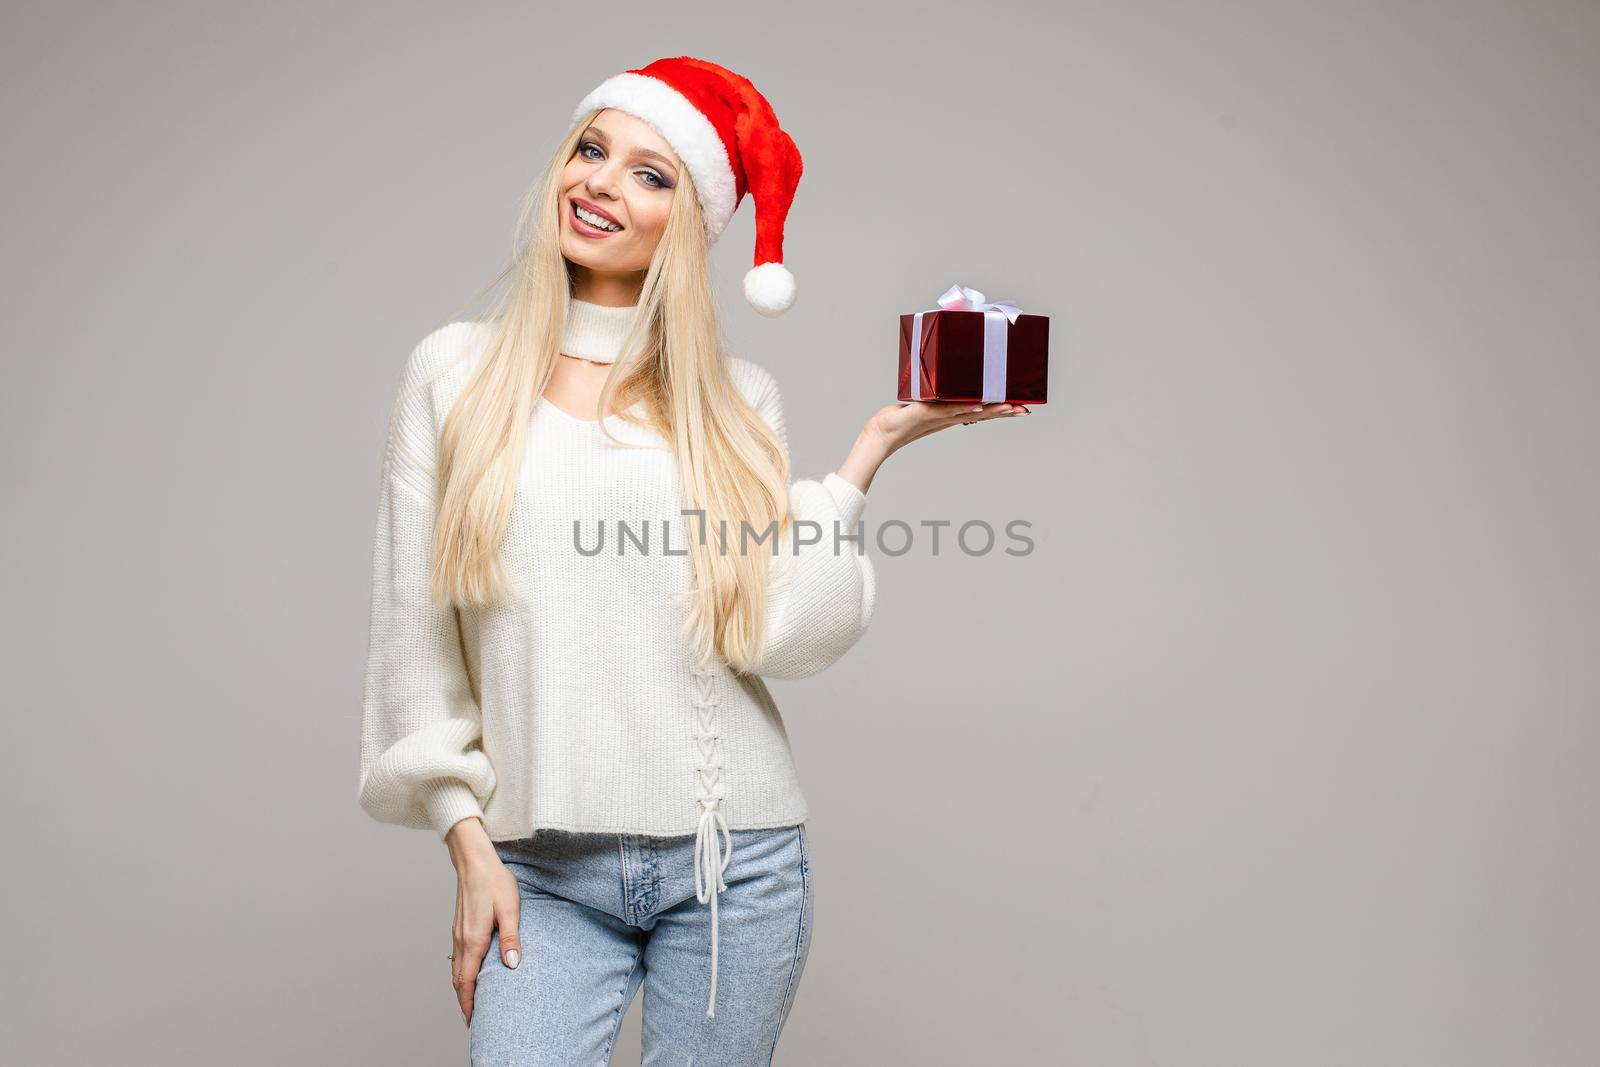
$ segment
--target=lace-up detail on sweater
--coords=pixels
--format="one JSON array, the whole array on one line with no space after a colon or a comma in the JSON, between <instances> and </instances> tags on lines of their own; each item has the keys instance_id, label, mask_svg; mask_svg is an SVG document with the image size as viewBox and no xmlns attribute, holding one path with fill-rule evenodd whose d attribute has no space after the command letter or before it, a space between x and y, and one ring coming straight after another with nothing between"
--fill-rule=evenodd
<instances>
[{"instance_id":1,"label":"lace-up detail on sweater","mask_svg":"<svg viewBox=\"0 0 1600 1067\"><path fill-rule=\"evenodd\" d=\"M731 833L720 807L723 796L721 753L716 726L715 670L707 667L691 668L696 682L695 708L698 800L701 808L694 850L697 901L710 904L711 952L711 978L707 1017L714 1017L717 984L718 930L717 896L727 888L723 875L732 859Z\"/></svg>"}]
</instances>

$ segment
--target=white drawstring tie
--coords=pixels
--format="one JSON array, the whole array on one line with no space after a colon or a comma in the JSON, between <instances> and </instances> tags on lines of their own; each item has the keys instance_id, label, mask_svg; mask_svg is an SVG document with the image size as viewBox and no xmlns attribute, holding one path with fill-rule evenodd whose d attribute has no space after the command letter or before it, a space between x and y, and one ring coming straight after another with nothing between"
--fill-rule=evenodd
<instances>
[{"instance_id":1,"label":"white drawstring tie","mask_svg":"<svg viewBox=\"0 0 1600 1067\"><path fill-rule=\"evenodd\" d=\"M717 984L718 928L717 895L727 888L723 875L732 858L732 839L724 817L717 806L721 797L703 799L695 846L696 897L700 903L710 902L711 942L711 977L707 1016L714 1017ZM719 833L726 842L726 853L720 848Z\"/></svg>"}]
</instances>

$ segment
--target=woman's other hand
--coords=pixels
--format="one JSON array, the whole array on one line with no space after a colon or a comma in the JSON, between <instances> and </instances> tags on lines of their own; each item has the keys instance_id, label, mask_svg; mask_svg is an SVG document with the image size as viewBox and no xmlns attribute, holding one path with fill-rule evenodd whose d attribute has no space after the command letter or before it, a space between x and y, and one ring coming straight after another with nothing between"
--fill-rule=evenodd
<instances>
[{"instance_id":1,"label":"woman's other hand","mask_svg":"<svg viewBox=\"0 0 1600 1067\"><path fill-rule=\"evenodd\" d=\"M983 404L967 401L914 401L892 404L879 409L866 423L837 473L865 494L883 461L892 453L910 442L947 427L1025 415L1029 410L1022 404L995 403Z\"/></svg>"},{"instance_id":2,"label":"woman's other hand","mask_svg":"<svg viewBox=\"0 0 1600 1067\"><path fill-rule=\"evenodd\" d=\"M962 401L912 401L885 406L875 413L867 424L868 430L882 440L886 452L892 452L902 446L934 432L953 426L966 425L998 418L1016 417L1029 412L1023 404L999 403L982 404Z\"/></svg>"},{"instance_id":3,"label":"woman's other hand","mask_svg":"<svg viewBox=\"0 0 1600 1067\"><path fill-rule=\"evenodd\" d=\"M492 844L481 821L475 817L461 820L448 833L445 840L458 875L458 886L453 934L452 980L466 1025L471 1025L476 979L497 926L500 932L500 952L506 967L516 968L520 961L520 892L515 876L506 868Z\"/></svg>"}]
</instances>

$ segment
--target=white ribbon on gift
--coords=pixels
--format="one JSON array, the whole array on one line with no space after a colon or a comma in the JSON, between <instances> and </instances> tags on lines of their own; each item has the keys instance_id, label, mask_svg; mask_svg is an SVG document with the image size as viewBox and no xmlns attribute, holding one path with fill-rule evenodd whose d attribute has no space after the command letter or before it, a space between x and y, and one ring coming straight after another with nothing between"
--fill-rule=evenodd
<instances>
[{"instance_id":1,"label":"white ribbon on gift","mask_svg":"<svg viewBox=\"0 0 1600 1067\"><path fill-rule=\"evenodd\" d=\"M941 311L979 311L984 313L984 351L982 403L1004 402L1006 395L1008 339L1008 329L1022 312L1019 306L1011 301L986 302L983 292L955 284L938 299L939 307L915 313L910 344L910 383L912 400L921 400L921 341L923 316L927 313Z\"/></svg>"}]
</instances>

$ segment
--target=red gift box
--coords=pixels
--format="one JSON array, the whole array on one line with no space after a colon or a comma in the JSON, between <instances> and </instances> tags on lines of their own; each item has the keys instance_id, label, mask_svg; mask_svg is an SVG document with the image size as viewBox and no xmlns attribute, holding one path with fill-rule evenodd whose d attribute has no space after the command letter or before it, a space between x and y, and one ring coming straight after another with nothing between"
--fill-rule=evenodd
<instances>
[{"instance_id":1,"label":"red gift box","mask_svg":"<svg viewBox=\"0 0 1600 1067\"><path fill-rule=\"evenodd\" d=\"M981 292L956 285L940 298L938 309L900 316L898 395L899 400L1046 403L1049 316L1022 313L1011 301L988 303Z\"/></svg>"}]
</instances>

